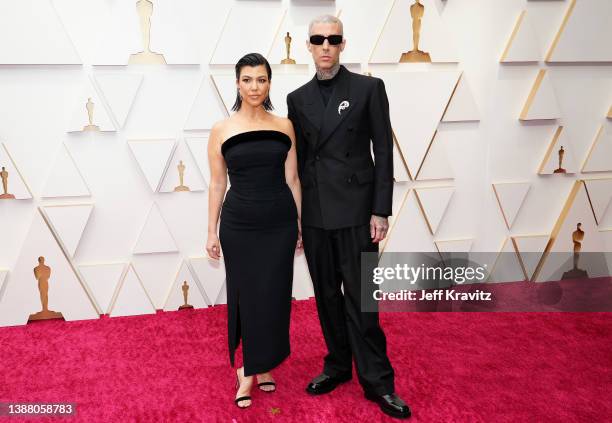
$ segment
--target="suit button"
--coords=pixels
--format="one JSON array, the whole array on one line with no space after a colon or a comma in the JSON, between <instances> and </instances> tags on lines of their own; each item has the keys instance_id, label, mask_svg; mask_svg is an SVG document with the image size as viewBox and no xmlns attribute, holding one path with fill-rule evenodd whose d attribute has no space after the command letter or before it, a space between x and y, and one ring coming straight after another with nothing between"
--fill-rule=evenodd
<instances>
[{"instance_id":1,"label":"suit button","mask_svg":"<svg viewBox=\"0 0 612 423\"><path fill-rule=\"evenodd\" d=\"M352 177L349 177L347 180L348 183L351 183L352 181Z\"/></svg>"},{"instance_id":2,"label":"suit button","mask_svg":"<svg viewBox=\"0 0 612 423\"><path fill-rule=\"evenodd\" d=\"M351 152L346 152L345 155L345 157L349 157L350 153Z\"/></svg>"},{"instance_id":3,"label":"suit button","mask_svg":"<svg viewBox=\"0 0 612 423\"><path fill-rule=\"evenodd\" d=\"M315 158L315 160L319 161L320 160L320 156L318 155L316 155Z\"/></svg>"}]
</instances>

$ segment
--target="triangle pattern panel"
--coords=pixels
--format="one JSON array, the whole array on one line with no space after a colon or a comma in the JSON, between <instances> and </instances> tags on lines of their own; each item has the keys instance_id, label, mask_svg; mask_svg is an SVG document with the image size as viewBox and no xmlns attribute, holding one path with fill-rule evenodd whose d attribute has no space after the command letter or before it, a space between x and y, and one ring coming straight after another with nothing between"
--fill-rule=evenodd
<instances>
[{"instance_id":1,"label":"triangle pattern panel","mask_svg":"<svg viewBox=\"0 0 612 423\"><path fill-rule=\"evenodd\" d=\"M192 269L192 273L197 277L199 283L209 300L209 304L219 304L219 297L221 293L221 289L224 285L225 279L225 268L223 258L217 260L206 257L189 258L189 263Z\"/></svg>"},{"instance_id":2,"label":"triangle pattern panel","mask_svg":"<svg viewBox=\"0 0 612 423\"><path fill-rule=\"evenodd\" d=\"M195 162L200 170L200 174L204 177L205 182L208 186L208 181L210 177L210 166L209 166L207 149L208 143L208 139L207 135L202 137L193 137L185 138L185 142L189 149ZM229 186L229 180L228 183Z\"/></svg>"},{"instance_id":3,"label":"triangle pattern panel","mask_svg":"<svg viewBox=\"0 0 612 423\"><path fill-rule=\"evenodd\" d=\"M394 180L398 182L407 182L412 180L409 173L397 141L394 136L393 152Z\"/></svg>"},{"instance_id":4,"label":"triangle pattern panel","mask_svg":"<svg viewBox=\"0 0 612 423\"><path fill-rule=\"evenodd\" d=\"M549 77L546 69L541 69L535 79L519 117L520 120L558 119L561 115L554 89Z\"/></svg>"},{"instance_id":5,"label":"triangle pattern panel","mask_svg":"<svg viewBox=\"0 0 612 423\"><path fill-rule=\"evenodd\" d=\"M437 249L433 241L432 236L415 197L410 189L404 197L404 201L392 226L389 231L388 240L384 247L384 252L437 252Z\"/></svg>"},{"instance_id":6,"label":"triangle pattern panel","mask_svg":"<svg viewBox=\"0 0 612 423\"><path fill-rule=\"evenodd\" d=\"M3 295L4 293L5 283L7 279L7 274L8 276L9 271L4 269L0 269L0 303L1 305Z\"/></svg>"},{"instance_id":7,"label":"triangle pattern panel","mask_svg":"<svg viewBox=\"0 0 612 423\"><path fill-rule=\"evenodd\" d=\"M136 6L136 2L114 2L112 3L107 3L108 8L100 19L101 23L99 36L96 42L92 57L93 64L98 65L127 65L131 54L142 51L143 47L140 22ZM152 26L151 37L155 38L156 27ZM152 15L150 19L155 20L157 16Z\"/></svg>"},{"instance_id":8,"label":"triangle pattern panel","mask_svg":"<svg viewBox=\"0 0 612 423\"><path fill-rule=\"evenodd\" d=\"M411 174L415 175L419 169L450 99L454 88L460 75L459 71L416 71L412 72L389 72L379 75L384 81L390 104L390 117L397 140ZM413 99L419 99L418 103Z\"/></svg>"},{"instance_id":9,"label":"triangle pattern panel","mask_svg":"<svg viewBox=\"0 0 612 423\"><path fill-rule=\"evenodd\" d=\"M532 22L526 10L523 10L517 19L515 26L502 55L500 61L501 63L520 62L538 62L542 56L539 49Z\"/></svg>"},{"instance_id":10,"label":"triangle pattern panel","mask_svg":"<svg viewBox=\"0 0 612 423\"><path fill-rule=\"evenodd\" d=\"M427 225L432 235L435 234L440 224L447 209L454 192L454 187L432 187L430 188L415 188L414 190L418 204L422 211L427 223Z\"/></svg>"},{"instance_id":11,"label":"triangle pattern panel","mask_svg":"<svg viewBox=\"0 0 612 423\"><path fill-rule=\"evenodd\" d=\"M214 305L228 304L227 303L227 294L226 285L225 281L224 281L218 295L216 300L214 301Z\"/></svg>"},{"instance_id":12,"label":"triangle pattern panel","mask_svg":"<svg viewBox=\"0 0 612 423\"><path fill-rule=\"evenodd\" d=\"M93 204L75 204L73 205L41 206L40 208L47 218L50 227L56 235L63 248L72 259L76 252L84 231L94 207Z\"/></svg>"},{"instance_id":13,"label":"triangle pattern panel","mask_svg":"<svg viewBox=\"0 0 612 423\"><path fill-rule=\"evenodd\" d=\"M526 276L520 263L518 254L515 250L514 245L511 238L506 238L503 243L502 247L496 258L494 263L492 266L488 276L487 282L516 282L526 280Z\"/></svg>"},{"instance_id":14,"label":"triangle pattern panel","mask_svg":"<svg viewBox=\"0 0 612 423\"><path fill-rule=\"evenodd\" d=\"M612 200L608 206L601 219L597 221L600 229L603 233L603 231L608 231L608 232L612 231L612 206L609 205L612 204Z\"/></svg>"},{"instance_id":15,"label":"triangle pattern panel","mask_svg":"<svg viewBox=\"0 0 612 423\"><path fill-rule=\"evenodd\" d=\"M159 192L194 192L206 190L206 183L202 176L190 150L185 143L178 143L177 147L174 151L170 164L162 181ZM183 180L182 184L180 178L182 168Z\"/></svg>"},{"instance_id":16,"label":"triangle pattern panel","mask_svg":"<svg viewBox=\"0 0 612 423\"><path fill-rule=\"evenodd\" d=\"M437 263L442 259L434 243L421 209L414 194L414 190L408 190L403 198L401 207L389 230L387 241L380 252L378 267L394 267L398 262L410 266L417 267L430 262ZM398 291L402 289L413 290L441 287L440 282L424 279L409 282L398 280L388 280L385 284L385 289L391 291ZM392 253L402 253L401 256Z\"/></svg>"},{"instance_id":17,"label":"triangle pattern panel","mask_svg":"<svg viewBox=\"0 0 612 423\"><path fill-rule=\"evenodd\" d=\"M115 120L118 124L119 128L123 128L135 99L143 80L143 74L133 73L98 73L93 76L93 80L102 96L103 96Z\"/></svg>"},{"instance_id":18,"label":"triangle pattern panel","mask_svg":"<svg viewBox=\"0 0 612 423\"><path fill-rule=\"evenodd\" d=\"M169 230L167 225L156 203L153 203L151 207L138 239L136 244L133 250L133 254L165 253L170 252L177 252L178 248L172 235Z\"/></svg>"},{"instance_id":19,"label":"triangle pattern panel","mask_svg":"<svg viewBox=\"0 0 612 423\"><path fill-rule=\"evenodd\" d=\"M168 297L171 287L175 280L176 276L181 264L181 259L178 254L147 254L133 257L132 265L156 309L162 309Z\"/></svg>"},{"instance_id":20,"label":"triangle pattern panel","mask_svg":"<svg viewBox=\"0 0 612 423\"><path fill-rule=\"evenodd\" d=\"M156 311L133 266L130 263L124 277L119 285L119 289L112 303L109 313L109 317L130 316L148 314L155 314Z\"/></svg>"},{"instance_id":21,"label":"triangle pattern panel","mask_svg":"<svg viewBox=\"0 0 612 423\"><path fill-rule=\"evenodd\" d=\"M298 300L303 300L314 296L314 289L303 250L300 252L296 252L294 260L294 275L292 291L292 297Z\"/></svg>"},{"instance_id":22,"label":"triangle pattern panel","mask_svg":"<svg viewBox=\"0 0 612 423\"><path fill-rule=\"evenodd\" d=\"M443 122L476 121L480 121L480 116L479 109L476 103L469 83L463 73L461 76L442 119Z\"/></svg>"},{"instance_id":23,"label":"triangle pattern panel","mask_svg":"<svg viewBox=\"0 0 612 423\"><path fill-rule=\"evenodd\" d=\"M273 89L270 90L270 99L274 107L274 114L281 116L287 116L287 111L286 98L289 93L308 82L312 77L312 75L300 73L277 73L273 74ZM213 75L213 80L218 91L226 108L227 114L231 113L231 109L235 101L236 95L236 83L235 75L231 74L220 74L218 75Z\"/></svg>"},{"instance_id":24,"label":"triangle pattern panel","mask_svg":"<svg viewBox=\"0 0 612 423\"><path fill-rule=\"evenodd\" d=\"M2 143L0 150L0 172L7 172L2 175L0 190L0 200L13 199L32 199L32 194L28 186L22 176L17 166L13 160L5 143Z\"/></svg>"},{"instance_id":25,"label":"triangle pattern panel","mask_svg":"<svg viewBox=\"0 0 612 423\"><path fill-rule=\"evenodd\" d=\"M164 311L174 311L179 310L181 306L185 305L185 300L183 286L186 281L187 299L187 304L192 306L192 308L199 309L208 307L206 300L205 300L197 282L190 269L186 261L183 261L174 283L171 287L170 291L163 307Z\"/></svg>"},{"instance_id":26,"label":"triangle pattern panel","mask_svg":"<svg viewBox=\"0 0 612 423\"><path fill-rule=\"evenodd\" d=\"M131 53L142 50L142 39L139 18L137 12L136 1L124 1L90 0L86 2L76 2L72 0L52 0L67 30L71 35L74 42L85 63L96 65L127 65ZM152 34L156 33L157 28L154 24ZM153 15L152 20L157 19L158 15Z\"/></svg>"},{"instance_id":27,"label":"triangle pattern panel","mask_svg":"<svg viewBox=\"0 0 612 423\"><path fill-rule=\"evenodd\" d=\"M386 244L389 239L389 235L393 228L394 224L403 205L407 194L410 189L410 185L408 183L400 182L395 182L393 186L392 209L392 215L390 215L388 219L389 225L389 230L387 235L379 244L379 251L384 251Z\"/></svg>"},{"instance_id":28,"label":"triangle pattern panel","mask_svg":"<svg viewBox=\"0 0 612 423\"><path fill-rule=\"evenodd\" d=\"M91 80L87 79L84 83L81 93L75 100L70 120L68 124L67 132L80 132L117 131L107 111L105 106L97 92Z\"/></svg>"},{"instance_id":29,"label":"triangle pattern panel","mask_svg":"<svg viewBox=\"0 0 612 423\"><path fill-rule=\"evenodd\" d=\"M197 94L188 116L187 120L184 126L184 130L208 130L212 128L215 122L222 120L228 116L227 111L216 89L210 75L205 75L202 80Z\"/></svg>"},{"instance_id":30,"label":"triangle pattern panel","mask_svg":"<svg viewBox=\"0 0 612 423\"><path fill-rule=\"evenodd\" d=\"M414 1L410 0L396 0L391 10L370 58L370 63L397 63L403 53L413 49L413 37L411 7ZM425 10L421 19L420 39L418 49L429 54L432 62L458 62L452 35L447 31L448 25L444 23L438 11L434 0L420 0Z\"/></svg>"},{"instance_id":31,"label":"triangle pattern panel","mask_svg":"<svg viewBox=\"0 0 612 423\"><path fill-rule=\"evenodd\" d=\"M597 224L599 225L603 222L606 211L611 206L609 206L612 201L612 178L607 178L605 179L598 179L584 180L588 197L594 213Z\"/></svg>"},{"instance_id":32,"label":"triangle pattern panel","mask_svg":"<svg viewBox=\"0 0 612 423\"><path fill-rule=\"evenodd\" d=\"M511 238L518 253L521 264L527 279L531 279L541 258L549 239L549 235L518 235Z\"/></svg>"},{"instance_id":33,"label":"triangle pattern panel","mask_svg":"<svg viewBox=\"0 0 612 423\"><path fill-rule=\"evenodd\" d=\"M190 34L186 30L186 22L179 14L180 9L174 0L154 0L151 18L151 29L150 50L163 55L164 60L170 65L177 64L199 65L199 53ZM142 51L142 45L138 51Z\"/></svg>"},{"instance_id":34,"label":"triangle pattern panel","mask_svg":"<svg viewBox=\"0 0 612 423\"><path fill-rule=\"evenodd\" d=\"M309 64L312 62L312 57L304 45L307 37L309 21L301 16L306 10L308 15L312 17L328 14L335 16L337 15L335 2L324 2L317 4L316 3L301 7L299 4L293 4L290 9L284 15L273 40L269 51L266 57L270 64L281 64L281 61L287 57L286 50L285 38L288 31L291 38L290 51L290 58L294 59L298 65ZM300 10L308 8L304 11Z\"/></svg>"},{"instance_id":35,"label":"triangle pattern panel","mask_svg":"<svg viewBox=\"0 0 612 423\"><path fill-rule=\"evenodd\" d=\"M261 4L257 7L249 6L237 6L232 8L227 18L224 26L219 36L215 50L212 56L210 64L229 64L233 65L247 52L269 52L285 11L276 4L265 5ZM253 22L257 22L258 30L250 32L248 37L244 37L242 29L251 27Z\"/></svg>"},{"instance_id":36,"label":"triangle pattern panel","mask_svg":"<svg viewBox=\"0 0 612 423\"><path fill-rule=\"evenodd\" d=\"M612 27L609 20L612 15L612 3L608 0L595 0L583 1L569 0L566 13L546 57L546 62L612 62L612 50L609 45L612 39Z\"/></svg>"},{"instance_id":37,"label":"triangle pattern panel","mask_svg":"<svg viewBox=\"0 0 612 423\"><path fill-rule=\"evenodd\" d=\"M448 131L444 132L437 132L436 132L418 172L416 178L418 180L431 180L454 179L454 175L453 168L450 163L447 152L446 143L451 141L452 133Z\"/></svg>"},{"instance_id":38,"label":"triangle pattern panel","mask_svg":"<svg viewBox=\"0 0 612 423\"><path fill-rule=\"evenodd\" d=\"M495 195L507 228L510 230L515 220L531 186L530 182L510 182L508 183L494 183L492 184Z\"/></svg>"},{"instance_id":39,"label":"triangle pattern panel","mask_svg":"<svg viewBox=\"0 0 612 423\"><path fill-rule=\"evenodd\" d=\"M582 167L581 171L585 173L594 172L603 172L612 171L612 123L607 122L602 124L597 133Z\"/></svg>"},{"instance_id":40,"label":"triangle pattern panel","mask_svg":"<svg viewBox=\"0 0 612 423\"><path fill-rule=\"evenodd\" d=\"M52 1L26 0L0 2L0 64L81 64L81 60L56 11Z\"/></svg>"},{"instance_id":41,"label":"triangle pattern panel","mask_svg":"<svg viewBox=\"0 0 612 423\"><path fill-rule=\"evenodd\" d=\"M274 75L274 87L270 93L270 99L274 107L274 114L279 116L286 117L288 113L286 99L288 94L308 82L312 77L314 76L308 73L284 73L276 72Z\"/></svg>"},{"instance_id":42,"label":"triangle pattern panel","mask_svg":"<svg viewBox=\"0 0 612 423\"><path fill-rule=\"evenodd\" d=\"M48 279L48 309L62 314L63 318L67 321L90 319L95 319L99 316L93 304L69 261L53 236L41 213L36 211L17 260L6 282L5 290L0 307L0 326L24 325L28 322L29 316L42 310L41 295L39 284L32 270L40 265L39 257L44 257L43 265L50 267L50 275Z\"/></svg>"},{"instance_id":43,"label":"triangle pattern panel","mask_svg":"<svg viewBox=\"0 0 612 423\"><path fill-rule=\"evenodd\" d=\"M92 56L96 40L104 30L103 21L103 17L109 14L110 6L106 0L90 0L86 2L76 2L72 0L52 0L55 9L62 23L73 42L76 49L85 64L93 63Z\"/></svg>"},{"instance_id":44,"label":"triangle pattern panel","mask_svg":"<svg viewBox=\"0 0 612 423\"><path fill-rule=\"evenodd\" d=\"M580 229L584 234L580 244L580 252L590 254L581 254L578 258L578 269L586 270L590 278L610 275L604 254L606 249L602 234L598 230L592 208L589 201L583 180L576 180L562 210L553 228L546 251L538 265L533 277L537 282L544 281L558 280L562 279L565 273L573 269L574 249L574 234L578 229L578 223L581 223Z\"/></svg>"},{"instance_id":45,"label":"triangle pattern panel","mask_svg":"<svg viewBox=\"0 0 612 423\"><path fill-rule=\"evenodd\" d=\"M455 252L459 253L464 252L470 252L472 248L473 244L473 238L465 238L467 239L445 240L437 240L434 242L440 253L450 253Z\"/></svg>"},{"instance_id":46,"label":"triangle pattern panel","mask_svg":"<svg viewBox=\"0 0 612 423\"><path fill-rule=\"evenodd\" d=\"M91 193L84 180L75 162L66 145L62 143L56 156L55 162L48 176L41 196L45 198L74 197L91 196Z\"/></svg>"},{"instance_id":47,"label":"triangle pattern panel","mask_svg":"<svg viewBox=\"0 0 612 423\"><path fill-rule=\"evenodd\" d=\"M559 126L556 130L548 147L538 170L539 174L570 174L576 173L577 169L576 161L572 146L566 131L563 126ZM565 169L565 173L561 171Z\"/></svg>"},{"instance_id":48,"label":"triangle pattern panel","mask_svg":"<svg viewBox=\"0 0 612 423\"><path fill-rule=\"evenodd\" d=\"M162 178L169 164L169 162L176 146L176 141L172 139L150 139L148 140L129 140L128 144L149 186L153 192L157 192L161 183Z\"/></svg>"},{"instance_id":49,"label":"triangle pattern panel","mask_svg":"<svg viewBox=\"0 0 612 423\"><path fill-rule=\"evenodd\" d=\"M108 314L110 308L113 295L117 289L122 277L127 270L127 263L108 263L106 264L91 264L78 266L79 271L93 296L102 314Z\"/></svg>"},{"instance_id":50,"label":"triangle pattern panel","mask_svg":"<svg viewBox=\"0 0 612 423\"><path fill-rule=\"evenodd\" d=\"M357 2L353 1L345 2L342 6L340 17L343 23L343 29L345 34L350 34L350 42L347 43L342 54L342 63L367 63L376 44L379 36L379 29L382 29L384 25L394 2L393 0L361 0ZM364 28L372 28L375 30L364 30ZM296 46L304 45L299 43ZM308 34L306 30L303 34Z\"/></svg>"}]
</instances>

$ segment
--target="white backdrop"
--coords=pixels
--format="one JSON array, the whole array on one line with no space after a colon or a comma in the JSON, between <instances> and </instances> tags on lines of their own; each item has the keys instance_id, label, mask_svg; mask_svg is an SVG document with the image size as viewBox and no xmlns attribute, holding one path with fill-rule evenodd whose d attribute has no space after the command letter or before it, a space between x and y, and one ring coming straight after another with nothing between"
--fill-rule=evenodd
<instances>
[{"instance_id":1,"label":"white backdrop","mask_svg":"<svg viewBox=\"0 0 612 423\"><path fill-rule=\"evenodd\" d=\"M314 71L304 44L309 19L321 13L337 14L344 21L347 46L342 58L352 71L369 72L385 79L396 141L396 189L392 227L384 251L529 251L572 251L571 233L578 219L583 223L585 251L612 250L612 29L608 24L612 3L607 0L426 0L419 49L429 52L433 63L397 63L402 52L412 49L410 0L217 0L152 0L150 50L162 55L167 64L129 65L130 56L144 49L135 1L9 0L0 2L0 163L9 173L9 191L17 198L0 200L0 322L1 326L25 324L29 315L41 310L33 269L42 255L52 270L48 306L68 320L149 313L157 309L176 310L183 302L181 284L188 281L190 304L201 307L225 302L223 266L204 257L207 226L207 181L206 138L212 123L226 116L234 98L233 65L245 52L260 51L273 63L272 98L277 114L286 114L285 94L310 79ZM294 296L300 300L313 294L303 255L297 255ZM283 66L285 31L291 31L293 65ZM179 183L177 167L180 159L185 166L185 182L191 192L172 192ZM88 97L94 105L92 123L101 130L85 132ZM564 174L554 174L560 144L564 146Z\"/></svg>"}]
</instances>

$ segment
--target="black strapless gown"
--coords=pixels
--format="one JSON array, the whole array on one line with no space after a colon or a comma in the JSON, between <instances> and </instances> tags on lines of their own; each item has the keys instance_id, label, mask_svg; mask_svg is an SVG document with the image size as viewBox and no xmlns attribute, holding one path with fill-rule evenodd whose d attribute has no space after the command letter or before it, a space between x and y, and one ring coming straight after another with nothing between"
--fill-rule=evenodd
<instances>
[{"instance_id":1,"label":"black strapless gown","mask_svg":"<svg viewBox=\"0 0 612 423\"><path fill-rule=\"evenodd\" d=\"M290 354L289 332L294 256L298 233L296 204L285 179L285 161L292 142L286 134L273 130L257 130L234 135L222 143L221 150L226 162L231 186L226 195L221 209L219 237L225 265L228 309L228 337L230 361L234 367L234 353L242 338L244 371L246 376L269 371L279 364Z\"/></svg>"}]
</instances>

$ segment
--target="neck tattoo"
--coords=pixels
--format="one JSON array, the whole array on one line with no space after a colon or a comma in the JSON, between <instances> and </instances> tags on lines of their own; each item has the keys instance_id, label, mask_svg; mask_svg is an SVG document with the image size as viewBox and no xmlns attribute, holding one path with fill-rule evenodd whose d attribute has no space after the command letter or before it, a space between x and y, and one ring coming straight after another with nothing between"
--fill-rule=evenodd
<instances>
[{"instance_id":1,"label":"neck tattoo","mask_svg":"<svg viewBox=\"0 0 612 423\"><path fill-rule=\"evenodd\" d=\"M317 68L316 72L317 78L317 79L322 80L326 80L331 79L335 76L336 76L340 68L340 64L336 63L331 69L325 69L325 70Z\"/></svg>"}]
</instances>

